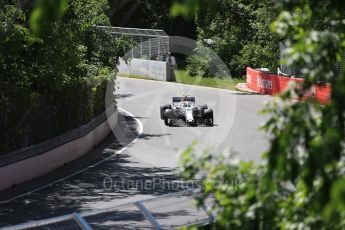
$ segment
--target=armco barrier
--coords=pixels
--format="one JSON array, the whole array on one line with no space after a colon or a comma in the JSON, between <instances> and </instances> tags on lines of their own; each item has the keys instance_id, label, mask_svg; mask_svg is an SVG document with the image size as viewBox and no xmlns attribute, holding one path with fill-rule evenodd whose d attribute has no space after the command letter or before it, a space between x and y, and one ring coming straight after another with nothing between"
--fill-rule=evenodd
<instances>
[{"instance_id":1,"label":"armco barrier","mask_svg":"<svg viewBox=\"0 0 345 230\"><path fill-rule=\"evenodd\" d=\"M167 194L158 197L126 204L115 206L105 209L100 209L70 214L53 218L30 222L2 228L4 230L40 230L45 229L56 230L85 229L89 230L96 229L155 229L159 230L164 229L179 229L184 226L201 226L206 225L212 222L214 218L211 208L213 202L213 198L208 198L202 208L197 208L195 198L201 195L195 190L188 190L179 192Z\"/></svg>"},{"instance_id":2,"label":"armco barrier","mask_svg":"<svg viewBox=\"0 0 345 230\"><path fill-rule=\"evenodd\" d=\"M0 191L7 189L13 186L43 175L76 159L90 151L95 146L105 139L111 130L116 125L118 113L114 107L108 114L112 114L108 118L108 120L105 112L85 125L70 132L39 144L18 150L5 155L0 156Z\"/></svg>"},{"instance_id":3,"label":"armco barrier","mask_svg":"<svg viewBox=\"0 0 345 230\"><path fill-rule=\"evenodd\" d=\"M268 73L257 70L247 67L247 75L246 77L247 87L260 93L265 94L274 95L281 92L285 90L290 82L295 82L300 85L304 80L301 78L286 77ZM316 85L309 91L305 93L305 97L315 97L320 103L324 104L330 101L331 89L330 84L324 84L322 85Z\"/></svg>"}]
</instances>

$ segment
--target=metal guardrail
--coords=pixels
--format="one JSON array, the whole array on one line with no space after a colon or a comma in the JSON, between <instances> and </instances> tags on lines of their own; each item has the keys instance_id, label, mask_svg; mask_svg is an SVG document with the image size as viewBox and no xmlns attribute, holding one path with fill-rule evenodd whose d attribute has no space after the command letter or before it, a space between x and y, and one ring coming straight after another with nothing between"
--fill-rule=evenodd
<instances>
[{"instance_id":1,"label":"metal guardrail","mask_svg":"<svg viewBox=\"0 0 345 230\"><path fill-rule=\"evenodd\" d=\"M107 115L104 111L103 113L86 124L65 134L58 136L38 144L22 148L0 156L0 167L2 167L19 161L39 155L44 153L52 149L74 140L81 137L86 135L95 128L107 119ZM115 107L108 111L107 114L111 114L118 109Z\"/></svg>"},{"instance_id":2,"label":"metal guardrail","mask_svg":"<svg viewBox=\"0 0 345 230\"><path fill-rule=\"evenodd\" d=\"M185 226L208 224L213 220L213 216L209 215L209 211L207 207L202 208L198 208L194 199L198 193L192 190L189 190L165 195L159 197L122 205L116 206L106 209L96 210L71 214L48 219L11 226L3 228L3 230L39 230L43 229L58 230L72 229L79 230L90 230L94 229L98 230L113 229L176 229Z\"/></svg>"}]
</instances>

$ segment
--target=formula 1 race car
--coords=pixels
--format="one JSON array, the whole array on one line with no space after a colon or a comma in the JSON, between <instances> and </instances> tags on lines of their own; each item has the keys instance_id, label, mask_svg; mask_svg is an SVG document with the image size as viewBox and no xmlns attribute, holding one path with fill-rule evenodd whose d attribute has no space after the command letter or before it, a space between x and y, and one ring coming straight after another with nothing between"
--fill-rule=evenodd
<instances>
[{"instance_id":1,"label":"formula 1 race car","mask_svg":"<svg viewBox=\"0 0 345 230\"><path fill-rule=\"evenodd\" d=\"M200 124L204 124L208 126L213 126L213 110L209 109L207 105L195 106L195 97L190 97L184 96L186 97L172 97L172 104L160 105L160 116L162 120L164 120L165 125L170 126L179 121L182 121L187 124L195 125Z\"/></svg>"}]
</instances>

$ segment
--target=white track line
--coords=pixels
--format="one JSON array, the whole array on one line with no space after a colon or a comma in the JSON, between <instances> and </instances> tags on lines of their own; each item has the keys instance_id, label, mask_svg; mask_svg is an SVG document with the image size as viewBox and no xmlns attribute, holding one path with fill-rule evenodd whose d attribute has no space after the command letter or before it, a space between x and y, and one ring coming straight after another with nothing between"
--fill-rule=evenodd
<instances>
[{"instance_id":1,"label":"white track line","mask_svg":"<svg viewBox=\"0 0 345 230\"><path fill-rule=\"evenodd\" d=\"M127 111L121 108L118 108L118 110L126 113L134 119L138 125L137 131L138 133L137 137L126 146L116 152L108 157L103 159L102 160L95 163L75 172L67 176L61 178L57 180L39 187L28 192L19 195L0 202L0 206L2 204L8 203L19 198L29 195L36 192L53 185L66 180L74 176L86 171L91 168L93 168L106 161L112 158L117 154L119 154L128 149L128 145L129 146L137 142L137 141L142 134L143 132L143 125L140 120L135 117L134 115Z\"/></svg>"}]
</instances>

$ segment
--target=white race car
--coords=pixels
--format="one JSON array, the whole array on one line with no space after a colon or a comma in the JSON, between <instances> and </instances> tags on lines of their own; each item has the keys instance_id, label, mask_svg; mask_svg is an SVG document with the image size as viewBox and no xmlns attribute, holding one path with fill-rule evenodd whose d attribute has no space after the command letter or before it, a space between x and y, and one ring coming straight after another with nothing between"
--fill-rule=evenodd
<instances>
[{"instance_id":1,"label":"white race car","mask_svg":"<svg viewBox=\"0 0 345 230\"><path fill-rule=\"evenodd\" d=\"M161 119L165 121L165 125L171 126L178 121L182 121L188 124L196 125L199 124L204 124L209 126L213 126L213 110L209 109L207 105L195 106L195 97L188 97L172 97L172 104L168 104L160 106L160 115Z\"/></svg>"}]
</instances>

